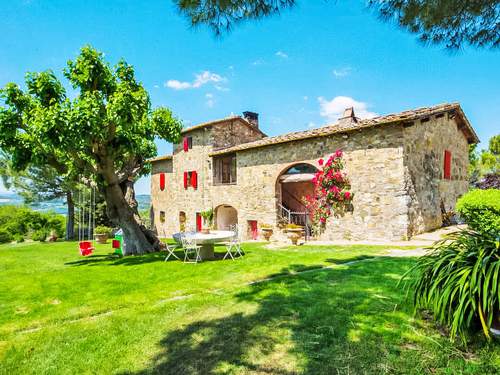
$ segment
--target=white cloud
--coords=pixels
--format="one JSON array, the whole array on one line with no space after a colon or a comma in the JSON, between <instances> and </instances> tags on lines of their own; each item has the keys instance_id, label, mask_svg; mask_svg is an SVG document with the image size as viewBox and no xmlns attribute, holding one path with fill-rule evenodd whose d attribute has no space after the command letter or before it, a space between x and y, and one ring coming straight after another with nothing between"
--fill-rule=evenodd
<instances>
[{"instance_id":1,"label":"white cloud","mask_svg":"<svg viewBox=\"0 0 500 375\"><path fill-rule=\"evenodd\" d=\"M278 57L285 59L289 58L287 57L289 56L285 53L281 51L279 51L274 54Z\"/></svg>"},{"instance_id":2,"label":"white cloud","mask_svg":"<svg viewBox=\"0 0 500 375\"><path fill-rule=\"evenodd\" d=\"M263 65L264 63L265 62L261 59L259 59L251 63L251 65L256 66Z\"/></svg>"},{"instance_id":3,"label":"white cloud","mask_svg":"<svg viewBox=\"0 0 500 375\"><path fill-rule=\"evenodd\" d=\"M303 100L306 101L308 101L309 97L307 96L303 96Z\"/></svg>"},{"instance_id":4,"label":"white cloud","mask_svg":"<svg viewBox=\"0 0 500 375\"><path fill-rule=\"evenodd\" d=\"M156 88L159 88L159 85L156 85L155 83L154 88L158 89Z\"/></svg>"},{"instance_id":5,"label":"white cloud","mask_svg":"<svg viewBox=\"0 0 500 375\"><path fill-rule=\"evenodd\" d=\"M207 107L211 108L215 105L215 101L214 96L212 93L208 93L204 95L207 100L206 103Z\"/></svg>"},{"instance_id":6,"label":"white cloud","mask_svg":"<svg viewBox=\"0 0 500 375\"><path fill-rule=\"evenodd\" d=\"M192 87L191 83L187 82L183 82L176 80L169 80L165 83L165 87L167 87L171 88L175 90L182 90L187 89Z\"/></svg>"},{"instance_id":7,"label":"white cloud","mask_svg":"<svg viewBox=\"0 0 500 375\"><path fill-rule=\"evenodd\" d=\"M357 101L351 97L343 96L337 96L332 99L328 100L323 97L318 97L318 101L320 105L320 115L326 118L330 121L335 121L342 117L343 113L346 108L353 107L356 117L363 118L371 118L377 116L377 113L368 110L368 104L364 102Z\"/></svg>"},{"instance_id":8,"label":"white cloud","mask_svg":"<svg viewBox=\"0 0 500 375\"><path fill-rule=\"evenodd\" d=\"M336 78L342 78L349 75L352 71L352 68L348 67L343 67L345 68L335 69L334 68L333 73Z\"/></svg>"},{"instance_id":9,"label":"white cloud","mask_svg":"<svg viewBox=\"0 0 500 375\"><path fill-rule=\"evenodd\" d=\"M204 71L195 75L195 79L191 82L182 81L176 80L168 80L164 85L175 90L182 90L195 88L199 88L207 84L212 83L218 83L225 82L227 79L223 77L218 74L208 71Z\"/></svg>"}]
</instances>

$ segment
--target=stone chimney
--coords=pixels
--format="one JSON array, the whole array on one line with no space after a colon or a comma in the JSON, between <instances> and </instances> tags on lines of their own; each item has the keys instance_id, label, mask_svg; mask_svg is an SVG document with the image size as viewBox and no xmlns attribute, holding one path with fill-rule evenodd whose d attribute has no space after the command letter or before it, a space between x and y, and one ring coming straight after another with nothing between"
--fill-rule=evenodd
<instances>
[{"instance_id":1,"label":"stone chimney","mask_svg":"<svg viewBox=\"0 0 500 375\"><path fill-rule=\"evenodd\" d=\"M257 128L259 127L259 119L258 121L259 114L254 112L246 111L244 112L243 113L243 117L251 124Z\"/></svg>"},{"instance_id":2,"label":"stone chimney","mask_svg":"<svg viewBox=\"0 0 500 375\"><path fill-rule=\"evenodd\" d=\"M353 106L345 109L342 117L338 119L338 120L339 125L345 125L354 124L358 122L358 120L356 116L355 115Z\"/></svg>"}]
</instances>

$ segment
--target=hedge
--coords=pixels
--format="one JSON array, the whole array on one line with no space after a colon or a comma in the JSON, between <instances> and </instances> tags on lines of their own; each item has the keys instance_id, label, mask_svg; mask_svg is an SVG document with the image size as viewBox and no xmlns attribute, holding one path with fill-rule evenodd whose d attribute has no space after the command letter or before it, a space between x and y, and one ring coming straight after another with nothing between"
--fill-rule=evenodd
<instances>
[{"instance_id":1,"label":"hedge","mask_svg":"<svg viewBox=\"0 0 500 375\"><path fill-rule=\"evenodd\" d=\"M456 206L456 210L469 226L472 229L484 233L490 233L494 235L500 234L500 189L493 189L481 190L477 190L472 190L459 199Z\"/></svg>"}]
</instances>

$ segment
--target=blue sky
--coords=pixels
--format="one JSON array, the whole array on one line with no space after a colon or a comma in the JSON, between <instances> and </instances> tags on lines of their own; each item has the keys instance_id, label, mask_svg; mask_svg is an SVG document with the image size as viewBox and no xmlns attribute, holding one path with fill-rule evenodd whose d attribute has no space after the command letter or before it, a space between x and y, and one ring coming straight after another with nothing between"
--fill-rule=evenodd
<instances>
[{"instance_id":1,"label":"blue sky","mask_svg":"<svg viewBox=\"0 0 500 375\"><path fill-rule=\"evenodd\" d=\"M301 0L298 7L277 17L242 25L228 35L218 39L206 28L193 29L178 13L170 0L144 2L120 0L95 1L59 0L2 0L0 11L0 86L11 81L22 83L25 72L52 69L59 73L69 59L75 57L83 44L90 44L104 52L108 60L114 63L122 57L135 66L137 75L151 94L153 106L164 105L170 107L186 126L251 110L259 113L262 130L270 135L320 126L334 121L343 107L354 103L358 115L370 116L452 101L459 101L483 142L500 131L500 51L466 49L452 54L440 47L423 45L412 35L394 25L381 22L361 1L342 2ZM149 178L143 178L137 185L137 193L149 193ZM159 140L159 154L170 152L170 146Z\"/></svg>"}]
</instances>

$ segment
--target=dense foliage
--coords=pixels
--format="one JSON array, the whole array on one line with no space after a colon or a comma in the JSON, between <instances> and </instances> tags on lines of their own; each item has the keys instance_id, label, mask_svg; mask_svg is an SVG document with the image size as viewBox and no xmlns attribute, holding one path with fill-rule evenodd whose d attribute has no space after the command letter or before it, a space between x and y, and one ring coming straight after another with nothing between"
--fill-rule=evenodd
<instances>
[{"instance_id":1,"label":"dense foliage","mask_svg":"<svg viewBox=\"0 0 500 375\"><path fill-rule=\"evenodd\" d=\"M490 337L489 330L494 320L498 320L498 313L500 309L500 252L499 243L494 236L468 230L464 230L451 235L446 239L436 243L428 254L419 258L416 264L405 276L408 281L407 287L414 292L414 303L416 307L431 310L437 320L450 328L450 336L455 337L459 334L465 342L467 332L474 331L476 327L481 326L486 338Z\"/></svg>"},{"instance_id":2,"label":"dense foliage","mask_svg":"<svg viewBox=\"0 0 500 375\"><path fill-rule=\"evenodd\" d=\"M500 3L496 0L458 1L454 0L367 0L368 6L376 11L383 19L396 22L399 26L419 36L422 41L431 43L444 44L449 48L455 49L468 44L479 47L500 47L500 35L498 21L500 14ZM232 26L246 20L259 19L280 13L297 5L300 1L294 0L202 0L198 1L186 0L175 0L177 7L190 21L194 25L206 24L217 34L230 30Z\"/></svg>"},{"instance_id":3,"label":"dense foliage","mask_svg":"<svg viewBox=\"0 0 500 375\"><path fill-rule=\"evenodd\" d=\"M469 152L469 179L472 186L482 189L493 188L499 188L500 182L500 135L492 136L488 143L488 148L479 151L477 148L477 144L470 145Z\"/></svg>"},{"instance_id":4,"label":"dense foliage","mask_svg":"<svg viewBox=\"0 0 500 375\"><path fill-rule=\"evenodd\" d=\"M10 206L0 206L0 242L9 242L13 240L20 242L25 238L30 238L34 240L44 240L52 232L59 237L64 235L65 231L65 216L49 212L39 212L26 207Z\"/></svg>"},{"instance_id":5,"label":"dense foliage","mask_svg":"<svg viewBox=\"0 0 500 375\"><path fill-rule=\"evenodd\" d=\"M496 235L500 235L500 190L496 189L481 190L477 189L469 192L459 199L456 206L456 210L469 226L472 229L481 233L489 233L494 236Z\"/></svg>"},{"instance_id":6,"label":"dense foliage","mask_svg":"<svg viewBox=\"0 0 500 375\"><path fill-rule=\"evenodd\" d=\"M349 191L350 185L347 176L344 171L343 155L341 150L338 150L326 160L320 159L318 161L320 168L313 178L314 190L314 195L304 197L304 202L311 216L313 227L317 233L325 226L328 218L332 215L338 216L343 214L347 207L351 205L353 194Z\"/></svg>"},{"instance_id":7,"label":"dense foliage","mask_svg":"<svg viewBox=\"0 0 500 375\"><path fill-rule=\"evenodd\" d=\"M467 332L473 331L478 326L482 327L485 337L490 338L489 328L500 323L500 242L500 189L470 191L457 202L457 210L471 228L453 234L435 244L428 254L418 259L417 263L406 275L409 289L414 292L414 302L416 307L431 310L438 321L450 327L450 335L454 337L459 335L465 340Z\"/></svg>"}]
</instances>

